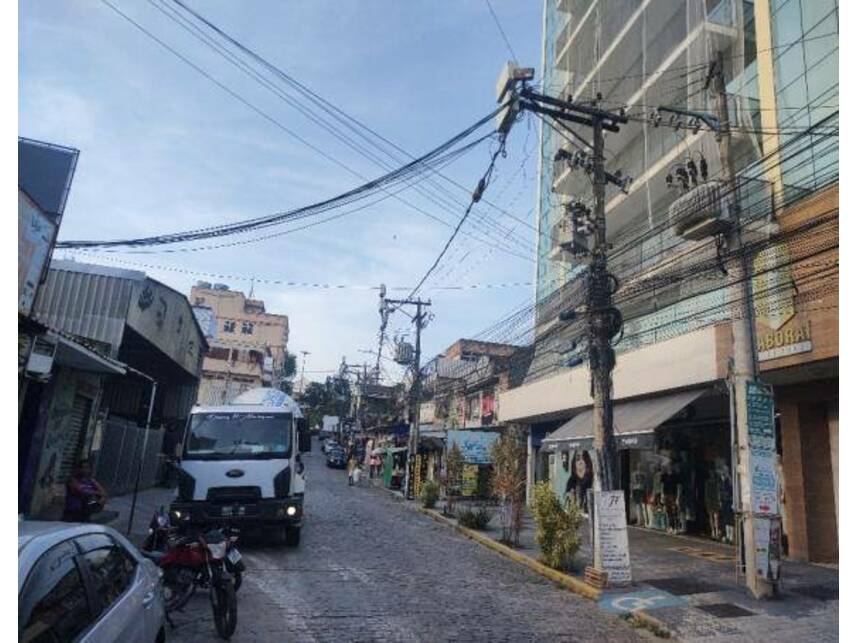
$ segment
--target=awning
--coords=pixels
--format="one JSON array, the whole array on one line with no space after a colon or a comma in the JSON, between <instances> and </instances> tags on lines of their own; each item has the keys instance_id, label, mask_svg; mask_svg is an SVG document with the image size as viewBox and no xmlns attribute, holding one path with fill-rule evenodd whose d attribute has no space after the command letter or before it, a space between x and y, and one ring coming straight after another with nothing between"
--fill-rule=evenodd
<instances>
[{"instance_id":1,"label":"awning","mask_svg":"<svg viewBox=\"0 0 857 643\"><path fill-rule=\"evenodd\" d=\"M121 362L102 356L79 343L58 334L52 334L57 343L55 358L57 364L84 371L121 375L126 374L126 368Z\"/></svg>"},{"instance_id":2,"label":"awning","mask_svg":"<svg viewBox=\"0 0 857 643\"><path fill-rule=\"evenodd\" d=\"M697 389L655 397L614 404L614 433L619 448L636 448L649 446L652 440L646 436L651 436L655 429L705 393L708 389ZM591 408L580 413L564 424L543 440L542 445L549 450L554 450L560 446L571 448L588 448L593 442L593 412Z\"/></svg>"}]
</instances>

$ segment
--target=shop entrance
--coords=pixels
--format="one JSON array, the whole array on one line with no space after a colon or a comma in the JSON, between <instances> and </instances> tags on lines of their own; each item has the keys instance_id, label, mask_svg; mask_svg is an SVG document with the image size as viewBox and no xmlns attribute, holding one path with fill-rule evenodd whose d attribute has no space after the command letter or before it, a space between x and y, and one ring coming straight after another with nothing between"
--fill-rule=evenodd
<instances>
[{"instance_id":1,"label":"shop entrance","mask_svg":"<svg viewBox=\"0 0 857 643\"><path fill-rule=\"evenodd\" d=\"M698 422L678 420L664 424L656 430L652 448L628 450L622 457L623 481L629 503L629 524L669 533L702 536L726 543L732 543L734 538L734 518L732 509L733 491L730 450L730 428L728 422L717 420Z\"/></svg>"}]
</instances>

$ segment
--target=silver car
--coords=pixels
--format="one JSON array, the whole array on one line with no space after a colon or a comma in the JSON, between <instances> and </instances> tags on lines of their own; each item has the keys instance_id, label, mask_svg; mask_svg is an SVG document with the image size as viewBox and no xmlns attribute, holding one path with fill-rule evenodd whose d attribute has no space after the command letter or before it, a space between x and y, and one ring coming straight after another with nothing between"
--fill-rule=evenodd
<instances>
[{"instance_id":1,"label":"silver car","mask_svg":"<svg viewBox=\"0 0 857 643\"><path fill-rule=\"evenodd\" d=\"M152 643L165 640L165 614L160 570L150 561L144 558L129 541L113 529L101 525L48 522L20 521L18 529L18 589L19 641L61 643L75 641Z\"/></svg>"}]
</instances>

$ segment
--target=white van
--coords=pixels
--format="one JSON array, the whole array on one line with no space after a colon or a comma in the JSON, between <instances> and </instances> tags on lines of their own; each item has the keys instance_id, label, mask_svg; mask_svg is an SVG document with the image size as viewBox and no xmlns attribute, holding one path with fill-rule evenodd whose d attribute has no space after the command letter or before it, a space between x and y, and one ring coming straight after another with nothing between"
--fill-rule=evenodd
<instances>
[{"instance_id":1,"label":"white van","mask_svg":"<svg viewBox=\"0 0 857 643\"><path fill-rule=\"evenodd\" d=\"M258 388L247 391L225 406L196 407L192 410L185 433L181 458L178 467L178 495L170 508L172 521L181 527L204 526L230 526L267 531L276 530L276 535L289 546L299 544L305 486L305 470L300 454L310 450L310 436L307 424L297 404L291 397L276 389Z\"/></svg>"}]
</instances>

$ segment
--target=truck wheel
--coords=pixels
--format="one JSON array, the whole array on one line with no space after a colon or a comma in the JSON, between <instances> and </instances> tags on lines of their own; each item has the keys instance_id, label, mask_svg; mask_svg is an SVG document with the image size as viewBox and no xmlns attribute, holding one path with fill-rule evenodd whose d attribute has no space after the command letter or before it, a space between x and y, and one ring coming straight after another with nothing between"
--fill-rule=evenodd
<instances>
[{"instance_id":1,"label":"truck wheel","mask_svg":"<svg viewBox=\"0 0 857 643\"><path fill-rule=\"evenodd\" d=\"M300 527L287 527L285 531L285 538L284 538L286 546L293 547L297 547L300 542Z\"/></svg>"}]
</instances>

